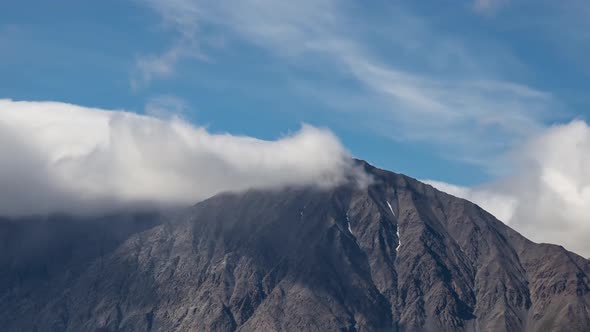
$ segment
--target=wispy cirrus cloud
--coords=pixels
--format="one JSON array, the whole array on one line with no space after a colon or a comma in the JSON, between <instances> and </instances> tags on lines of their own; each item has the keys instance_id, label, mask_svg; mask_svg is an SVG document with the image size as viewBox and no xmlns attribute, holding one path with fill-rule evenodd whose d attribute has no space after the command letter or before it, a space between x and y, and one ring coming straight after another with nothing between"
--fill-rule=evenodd
<instances>
[{"instance_id":1,"label":"wispy cirrus cloud","mask_svg":"<svg viewBox=\"0 0 590 332\"><path fill-rule=\"evenodd\" d=\"M394 139L436 143L443 154L451 158L486 164L490 162L490 156L498 154L544 127L544 123L554 115L550 112L559 106L552 94L505 79L495 71L488 70L496 65L494 60L480 54L475 54L459 41L436 31L426 22L397 6L390 8L391 22L401 22L397 31L388 27L386 43L391 45L401 57L415 58L416 63L425 65L420 70L398 64L371 43L372 34L379 34L376 28L355 20L353 3L333 0L286 2L251 0L228 3L185 0L171 1L149 0L148 5L162 16L163 20L177 29L180 35L191 35L202 25L221 31L231 39L238 39L262 48L296 72L301 67L329 74L333 77L354 81L360 87L342 91L341 98L356 95L369 102L356 112L366 126L380 134ZM319 94L314 93L309 96L327 104L333 104L334 93ZM332 86L323 83L321 90L340 89L337 78Z\"/></svg>"},{"instance_id":2,"label":"wispy cirrus cloud","mask_svg":"<svg viewBox=\"0 0 590 332\"><path fill-rule=\"evenodd\" d=\"M187 45L185 43L197 45L194 40L178 41L177 45L167 50L161 54L142 55L137 58L136 63L136 67L133 73L130 83L133 90L138 90L147 85L155 79L167 78L171 76L175 73L176 67L178 62L184 59L207 59L199 50L197 46Z\"/></svg>"},{"instance_id":3,"label":"wispy cirrus cloud","mask_svg":"<svg viewBox=\"0 0 590 332\"><path fill-rule=\"evenodd\" d=\"M496 12L502 8L503 7L509 5L511 0L475 0L473 4L473 7L476 12L483 14L492 14Z\"/></svg>"},{"instance_id":4,"label":"wispy cirrus cloud","mask_svg":"<svg viewBox=\"0 0 590 332\"><path fill-rule=\"evenodd\" d=\"M153 80L156 79L169 77L174 74L179 61L187 59L207 60L206 55L202 52L199 33L201 17L201 13L199 7L191 5L191 3L183 0L160 1L158 0L146 0L141 2L154 10L159 14L162 20L162 28L172 31L176 39L172 42L172 46L158 54L148 54L140 55L136 60L136 66L131 78L131 88L138 89L148 84Z\"/></svg>"},{"instance_id":5,"label":"wispy cirrus cloud","mask_svg":"<svg viewBox=\"0 0 590 332\"><path fill-rule=\"evenodd\" d=\"M185 114L190 108L188 102L182 98L172 95L158 95L149 99L145 106L144 111L146 115L157 118L161 119L168 120L175 118L182 118L187 114Z\"/></svg>"}]
</instances>

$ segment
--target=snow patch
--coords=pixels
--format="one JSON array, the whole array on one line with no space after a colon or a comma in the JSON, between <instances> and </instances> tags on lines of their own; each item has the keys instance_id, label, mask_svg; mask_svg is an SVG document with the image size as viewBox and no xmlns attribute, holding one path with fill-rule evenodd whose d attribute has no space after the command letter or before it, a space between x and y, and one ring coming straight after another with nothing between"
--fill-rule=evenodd
<instances>
[{"instance_id":1,"label":"snow patch","mask_svg":"<svg viewBox=\"0 0 590 332\"><path fill-rule=\"evenodd\" d=\"M398 242L397 246L396 247L396 253L398 252L401 245L401 240L399 230L399 220L396 225L396 234ZM387 204L390 210L394 217L396 217L396 215L389 201L386 201Z\"/></svg>"},{"instance_id":2,"label":"snow patch","mask_svg":"<svg viewBox=\"0 0 590 332\"><path fill-rule=\"evenodd\" d=\"M395 212L394 212L390 203L388 202L390 201L386 201L388 206L390 210L394 217L395 216L396 216Z\"/></svg>"},{"instance_id":3,"label":"snow patch","mask_svg":"<svg viewBox=\"0 0 590 332\"><path fill-rule=\"evenodd\" d=\"M349 221L348 211L346 214L347 228L350 234L353 238L355 242L357 241L356 237L353 232L351 226L350 219Z\"/></svg>"},{"instance_id":4,"label":"snow patch","mask_svg":"<svg viewBox=\"0 0 590 332\"><path fill-rule=\"evenodd\" d=\"M348 216L348 212L346 215L346 217L348 230L350 233L350 234L354 236L353 232L352 231L350 221Z\"/></svg>"},{"instance_id":5,"label":"snow patch","mask_svg":"<svg viewBox=\"0 0 590 332\"><path fill-rule=\"evenodd\" d=\"M399 249L401 245L401 239L399 229L399 224L397 224L396 227L396 234L398 241L398 245L396 247L396 253L400 252L399 251Z\"/></svg>"}]
</instances>

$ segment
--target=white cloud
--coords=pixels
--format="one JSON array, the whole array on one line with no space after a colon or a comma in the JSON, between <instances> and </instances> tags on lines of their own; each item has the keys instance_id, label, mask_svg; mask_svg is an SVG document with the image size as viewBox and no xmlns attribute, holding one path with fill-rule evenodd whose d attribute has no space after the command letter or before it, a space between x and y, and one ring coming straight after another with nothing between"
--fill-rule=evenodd
<instances>
[{"instance_id":1,"label":"white cloud","mask_svg":"<svg viewBox=\"0 0 590 332\"><path fill-rule=\"evenodd\" d=\"M491 213L498 219L508 223L510 222L514 214L517 203L517 201L514 197L502 192L496 192L493 190L485 188L472 188L454 185L438 181L429 180L422 181L440 190L454 196L466 199L479 205L485 210Z\"/></svg>"},{"instance_id":2,"label":"white cloud","mask_svg":"<svg viewBox=\"0 0 590 332\"><path fill-rule=\"evenodd\" d=\"M540 242L558 243L587 257L590 257L590 208L590 128L584 121L574 121L568 124L551 127L518 148L511 155L511 160L516 166L517 171L509 177L475 188L458 187L434 181L429 181L433 186L457 196L465 198L478 204L531 239Z\"/></svg>"},{"instance_id":3,"label":"white cloud","mask_svg":"<svg viewBox=\"0 0 590 332\"><path fill-rule=\"evenodd\" d=\"M108 111L55 102L31 102L0 100L0 215L42 214L52 212L91 213L102 210L135 207L144 204L173 205L194 203L221 191L309 184L324 186L339 183L352 166L350 157L335 136L329 131L304 125L299 132L274 141L266 141L248 137L209 133L206 129L193 126L178 119L165 120L119 111Z\"/></svg>"}]
</instances>

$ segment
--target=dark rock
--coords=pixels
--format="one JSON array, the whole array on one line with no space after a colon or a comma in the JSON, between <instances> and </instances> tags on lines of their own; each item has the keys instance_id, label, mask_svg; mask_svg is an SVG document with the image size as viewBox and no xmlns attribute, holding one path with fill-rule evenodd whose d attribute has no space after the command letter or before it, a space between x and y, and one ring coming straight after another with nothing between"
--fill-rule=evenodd
<instances>
[{"instance_id":1,"label":"dark rock","mask_svg":"<svg viewBox=\"0 0 590 332\"><path fill-rule=\"evenodd\" d=\"M52 231L48 224L5 221L0 222L3 252L0 256L0 326L6 331L370 331L588 331L590 327L590 262L558 246L532 243L474 204L441 192L414 179L362 164L375 180L368 188L361 188L352 183L327 190L308 187L218 195L174 216L150 218L140 224L137 218L121 218L127 222L80 222ZM26 241L40 241L38 247Z\"/></svg>"}]
</instances>

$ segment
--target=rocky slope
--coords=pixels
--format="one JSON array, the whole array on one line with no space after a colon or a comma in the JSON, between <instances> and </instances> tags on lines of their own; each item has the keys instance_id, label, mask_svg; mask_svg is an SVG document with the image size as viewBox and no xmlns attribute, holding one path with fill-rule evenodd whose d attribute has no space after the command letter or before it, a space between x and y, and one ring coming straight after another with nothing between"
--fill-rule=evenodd
<instances>
[{"instance_id":1,"label":"rocky slope","mask_svg":"<svg viewBox=\"0 0 590 332\"><path fill-rule=\"evenodd\" d=\"M218 195L180 213L158 218L151 216L119 217L123 222L64 222L76 225L77 231L55 232L53 237L41 231L52 229L46 220L41 228L35 220L27 224L6 220L0 223L1 248L0 261L0 325L4 331L420 331L584 331L590 330L590 261L555 245L532 243L471 202L448 195L408 177L362 164L375 181L367 188L351 183L327 190L315 188L294 188Z\"/></svg>"}]
</instances>

